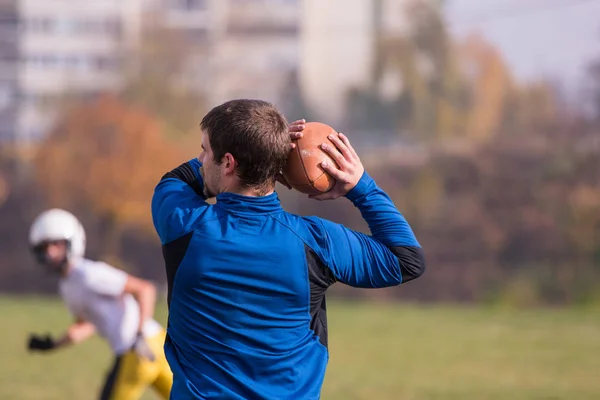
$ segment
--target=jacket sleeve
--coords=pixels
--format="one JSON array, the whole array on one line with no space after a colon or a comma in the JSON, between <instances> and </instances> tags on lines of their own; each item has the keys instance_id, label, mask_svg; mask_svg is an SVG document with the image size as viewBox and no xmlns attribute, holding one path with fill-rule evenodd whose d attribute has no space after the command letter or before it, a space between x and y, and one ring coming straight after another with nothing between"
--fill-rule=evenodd
<instances>
[{"instance_id":1,"label":"jacket sleeve","mask_svg":"<svg viewBox=\"0 0 600 400\"><path fill-rule=\"evenodd\" d=\"M169 172L164 175L154 190L151 207L154 227L163 245L187 233L190 229L190 225L193 220L193 214L207 207L206 198L203 193L203 180L200 172L201 162L197 159L192 159Z\"/></svg>"},{"instance_id":2,"label":"jacket sleeve","mask_svg":"<svg viewBox=\"0 0 600 400\"><path fill-rule=\"evenodd\" d=\"M414 279L422 275L425 269L425 261L422 249L407 221L395 206L387 194L377 186L374 180L365 172L356 187L345 196L358 208L370 229L372 235L367 235L323 219L313 220L322 226L317 232L312 231L321 247L323 261L331 270L337 280L354 287L375 288L394 286Z\"/></svg>"}]
</instances>

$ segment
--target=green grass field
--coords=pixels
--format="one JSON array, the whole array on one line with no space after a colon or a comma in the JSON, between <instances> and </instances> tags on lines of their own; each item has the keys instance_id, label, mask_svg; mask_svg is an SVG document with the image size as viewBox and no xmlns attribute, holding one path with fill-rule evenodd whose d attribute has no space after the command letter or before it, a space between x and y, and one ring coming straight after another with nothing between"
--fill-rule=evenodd
<instances>
[{"instance_id":1,"label":"green grass field","mask_svg":"<svg viewBox=\"0 0 600 400\"><path fill-rule=\"evenodd\" d=\"M330 361L322 396L324 400L380 399L461 399L512 399L600 399L600 315L591 311L557 310L506 311L481 308L368 304L352 304L331 302L329 309L330 337ZM96 338L79 346L50 355L28 354L24 347L27 333L31 331L59 333L71 320L59 301L38 299L0 298L0 323L2 327L0 346L0 399L31 400L76 399L80 400L95 399L104 374L112 360L107 345ZM161 322L165 320L165 310L161 307L157 316ZM153 393L147 392L143 399L158 399Z\"/></svg>"}]
</instances>

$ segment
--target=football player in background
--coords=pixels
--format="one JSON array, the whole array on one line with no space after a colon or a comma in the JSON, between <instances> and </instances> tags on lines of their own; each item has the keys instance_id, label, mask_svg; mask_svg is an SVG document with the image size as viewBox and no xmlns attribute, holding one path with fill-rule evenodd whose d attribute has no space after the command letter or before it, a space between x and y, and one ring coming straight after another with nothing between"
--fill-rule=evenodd
<instances>
[{"instance_id":1,"label":"football player in background","mask_svg":"<svg viewBox=\"0 0 600 400\"><path fill-rule=\"evenodd\" d=\"M156 292L151 282L130 275L103 262L89 260L84 257L86 242L85 231L79 220L69 212L61 209L52 209L44 212L35 219L30 229L29 241L36 260L49 271L60 275L59 289L62 298L75 320L61 337L55 338L49 335L42 336L31 334L28 341L28 349L32 351L49 352L81 342L97 333L107 341L115 355L114 365L107 375L99 399L132 400L140 398L146 388L150 386L165 399L169 398L172 382L172 374L164 355L163 346L166 330L153 318Z\"/></svg>"}]
</instances>

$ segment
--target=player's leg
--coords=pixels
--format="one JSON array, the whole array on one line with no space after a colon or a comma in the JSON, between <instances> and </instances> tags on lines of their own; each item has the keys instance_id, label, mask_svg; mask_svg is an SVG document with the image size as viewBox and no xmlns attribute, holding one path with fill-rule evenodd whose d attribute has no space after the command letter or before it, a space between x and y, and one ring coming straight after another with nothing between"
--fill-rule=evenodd
<instances>
[{"instance_id":1,"label":"player's leg","mask_svg":"<svg viewBox=\"0 0 600 400\"><path fill-rule=\"evenodd\" d=\"M167 400L169 398L173 382L173 376L169 366L164 358L164 364L161 359L161 367L160 371L152 386L157 393L161 395L161 397Z\"/></svg>"},{"instance_id":2,"label":"player's leg","mask_svg":"<svg viewBox=\"0 0 600 400\"><path fill-rule=\"evenodd\" d=\"M164 354L164 344L166 332L163 330L158 334L148 339L148 342L156 356L155 365L158 370L157 376L152 385L155 391L165 399L169 399L173 380L173 376L171 370Z\"/></svg>"},{"instance_id":3,"label":"player's leg","mask_svg":"<svg viewBox=\"0 0 600 400\"><path fill-rule=\"evenodd\" d=\"M116 357L112 367L106 376L104 385L100 393L99 400L110 400L121 364L121 356Z\"/></svg>"},{"instance_id":4,"label":"player's leg","mask_svg":"<svg viewBox=\"0 0 600 400\"><path fill-rule=\"evenodd\" d=\"M105 385L105 389L102 394L101 400L136 400L140 398L146 388L156 379L157 369L153 362L141 358L131 350L119 357L118 365L113 375L108 375L107 384L110 378L110 385Z\"/></svg>"}]
</instances>

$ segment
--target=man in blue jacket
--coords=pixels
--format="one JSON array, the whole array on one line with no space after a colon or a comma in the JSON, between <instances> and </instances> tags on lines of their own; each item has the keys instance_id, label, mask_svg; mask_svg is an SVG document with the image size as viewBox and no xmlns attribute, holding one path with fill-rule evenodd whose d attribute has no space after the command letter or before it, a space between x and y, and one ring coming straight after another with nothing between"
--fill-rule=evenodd
<instances>
[{"instance_id":1,"label":"man in blue jacket","mask_svg":"<svg viewBox=\"0 0 600 400\"><path fill-rule=\"evenodd\" d=\"M319 399L328 359L325 291L337 281L354 287L379 288L398 285L421 276L425 267L423 252L409 225L388 196L365 171L360 159L345 136L331 138L323 147L337 163L321 165L338 181L331 191L315 198L323 200L345 197L357 207L370 228L370 236L317 217L301 217L283 211L274 185L293 145L291 140L301 136L304 121L297 121L290 126L282 114L271 104L256 100L232 100L212 109L201 121L203 151L198 159L192 159L164 175L155 190L152 203L154 225L162 243L167 274L169 314L165 352L174 376L172 399ZM215 204L209 204L206 199L215 197Z\"/></svg>"}]
</instances>

